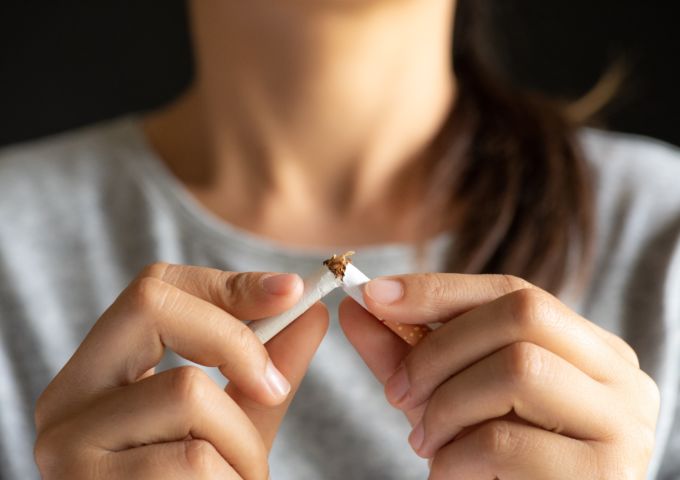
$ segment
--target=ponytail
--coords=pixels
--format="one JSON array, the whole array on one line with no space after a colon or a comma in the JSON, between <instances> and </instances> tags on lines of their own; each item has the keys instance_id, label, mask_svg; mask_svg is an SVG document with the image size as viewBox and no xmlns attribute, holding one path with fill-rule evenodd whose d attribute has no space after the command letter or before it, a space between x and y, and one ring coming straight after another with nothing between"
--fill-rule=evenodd
<instances>
[{"instance_id":1,"label":"ponytail","mask_svg":"<svg viewBox=\"0 0 680 480\"><path fill-rule=\"evenodd\" d=\"M457 102L436 144L449 150L430 166L432 203L445 207L455 206L455 238L448 259L447 270L470 273L500 273L516 275L553 292L559 291L568 279L587 270L593 231L593 201L591 174L576 137L578 125L570 120L558 104L537 94L521 91L502 79L493 66L487 40L483 0L458 0L454 43L453 65L457 82Z\"/></svg>"}]
</instances>

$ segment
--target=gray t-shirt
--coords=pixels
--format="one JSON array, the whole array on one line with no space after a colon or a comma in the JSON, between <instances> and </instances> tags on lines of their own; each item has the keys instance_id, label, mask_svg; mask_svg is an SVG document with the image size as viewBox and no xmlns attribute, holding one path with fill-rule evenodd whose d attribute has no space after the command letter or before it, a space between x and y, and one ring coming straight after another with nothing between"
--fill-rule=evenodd
<instances>
[{"instance_id":1,"label":"gray t-shirt","mask_svg":"<svg viewBox=\"0 0 680 480\"><path fill-rule=\"evenodd\" d=\"M145 142L135 115L95 126L2 150L0 160L0 478L29 480L38 476L32 457L34 434L32 415L35 399L74 351L100 314L145 264L155 261L204 265L223 269L312 272L330 252L289 247L229 226L200 207L171 175ZM573 309L632 343L640 357L642 368L656 380L662 392L662 408L650 478L680 479L680 429L675 425L680 361L680 154L670 146L643 138L586 130L581 137L598 180L598 228L594 275L582 296L565 300ZM274 480L426 479L428 466L411 451L406 439L411 429L400 413L389 406L378 383L344 337L335 319L340 293L327 299L334 321L283 424L270 458ZM439 270L448 238L444 235L431 242L426 266L416 264L417 253L408 245L392 244L359 249L354 262L370 276L426 269ZM211 371L214 378L222 384L226 381Z\"/></svg>"}]
</instances>

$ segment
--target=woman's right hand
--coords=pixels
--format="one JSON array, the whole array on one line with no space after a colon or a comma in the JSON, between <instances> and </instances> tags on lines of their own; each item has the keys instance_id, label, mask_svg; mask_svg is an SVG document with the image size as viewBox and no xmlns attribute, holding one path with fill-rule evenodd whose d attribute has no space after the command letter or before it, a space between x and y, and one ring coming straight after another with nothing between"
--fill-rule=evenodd
<instances>
[{"instance_id":1,"label":"woman's right hand","mask_svg":"<svg viewBox=\"0 0 680 480\"><path fill-rule=\"evenodd\" d=\"M286 410L328 326L328 314L319 303L264 347L240 319L256 319L280 313L295 304L304 289L298 275L224 272L205 268L157 264L147 267L100 318L75 353L38 399L35 415L38 436L35 448L36 461L44 479L161 479L208 478L262 480L268 478L268 452ZM207 366L217 366L230 382L225 392L197 367L181 367L155 374L154 370L167 348L192 361Z\"/></svg>"}]
</instances>

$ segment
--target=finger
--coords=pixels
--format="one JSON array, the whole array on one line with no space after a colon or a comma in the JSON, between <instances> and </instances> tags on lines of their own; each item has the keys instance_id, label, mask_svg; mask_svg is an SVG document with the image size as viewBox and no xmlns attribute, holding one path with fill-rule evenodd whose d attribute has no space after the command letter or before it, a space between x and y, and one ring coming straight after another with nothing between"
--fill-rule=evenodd
<instances>
[{"instance_id":1,"label":"finger","mask_svg":"<svg viewBox=\"0 0 680 480\"><path fill-rule=\"evenodd\" d=\"M471 275L440 273L427 273L385 277L372 280L364 288L364 298L368 308L376 317L403 323L423 323L445 322L463 313L515 291L529 289L543 291L518 277L506 275ZM593 323L585 321L588 327L599 336L627 361L637 367L639 363L634 351L629 345Z\"/></svg>"},{"instance_id":2,"label":"finger","mask_svg":"<svg viewBox=\"0 0 680 480\"><path fill-rule=\"evenodd\" d=\"M329 323L327 309L323 304L318 303L266 344L270 357L291 385L291 392L282 404L275 406L264 406L255 402L241 391L236 385L230 383L227 388L227 392L241 408L260 433L267 449L271 448L280 424L308 368L313 356L327 331Z\"/></svg>"},{"instance_id":3,"label":"finger","mask_svg":"<svg viewBox=\"0 0 680 480\"><path fill-rule=\"evenodd\" d=\"M377 317L405 323L427 323L447 321L458 315L516 290L535 287L520 278L502 275L470 275L441 273L425 273L376 278L364 285L364 296L368 309Z\"/></svg>"},{"instance_id":4,"label":"finger","mask_svg":"<svg viewBox=\"0 0 680 480\"><path fill-rule=\"evenodd\" d=\"M128 479L135 478L153 480L180 480L209 479L242 480L241 476L231 467L209 442L198 439L149 445L112 453L107 456L105 470L108 478L115 479Z\"/></svg>"},{"instance_id":5,"label":"finger","mask_svg":"<svg viewBox=\"0 0 680 480\"><path fill-rule=\"evenodd\" d=\"M292 307L300 298L304 287L302 279L296 274L281 274L262 272L233 272L201 267L156 263L145 268L138 278L156 278L213 304L228 312L235 317L242 320L250 320L275 315Z\"/></svg>"},{"instance_id":6,"label":"finger","mask_svg":"<svg viewBox=\"0 0 680 480\"><path fill-rule=\"evenodd\" d=\"M572 480L578 478L604 478L607 474L593 476L592 472L598 472L597 459L593 448L587 443L530 426L504 421L492 421L483 425L461 438L450 443L436 453L432 462L429 480L447 480L453 478L461 478L473 480L487 480L497 478L505 480Z\"/></svg>"},{"instance_id":7,"label":"finger","mask_svg":"<svg viewBox=\"0 0 680 480\"><path fill-rule=\"evenodd\" d=\"M121 385L132 383L161 360L165 346L185 358L205 366L218 366L222 373L257 401L266 404L274 404L283 401L287 393L288 384L271 362L264 347L251 330L220 308L158 279L147 277L133 283L121 296L93 328L60 375L68 386L81 392L80 396L87 396L94 392Z\"/></svg>"},{"instance_id":8,"label":"finger","mask_svg":"<svg viewBox=\"0 0 680 480\"><path fill-rule=\"evenodd\" d=\"M339 322L347 338L379 381L383 384L399 369L406 355L411 351L411 347L402 340L396 334L382 326L381 322L349 297L342 301L339 307ZM425 406L420 404L414 408L404 411L412 427L422 417Z\"/></svg>"},{"instance_id":9,"label":"finger","mask_svg":"<svg viewBox=\"0 0 680 480\"><path fill-rule=\"evenodd\" d=\"M607 388L593 380L568 362L548 351L531 343L516 343L499 351L468 368L439 386L429 400L421 423L414 430L410 438L412 445L419 455L429 458L444 445L453 439L465 428L514 412L518 417L546 430L576 438L594 440L608 438L615 433L612 426L619 423L615 415L620 415Z\"/></svg>"},{"instance_id":10,"label":"finger","mask_svg":"<svg viewBox=\"0 0 680 480\"><path fill-rule=\"evenodd\" d=\"M56 428L63 432L88 432L86 441L102 450L113 452L155 443L178 441L189 436L209 442L228 463L246 479L257 478L266 478L267 462L267 451L257 430L244 413L222 389L197 367L181 367L160 373L131 385L111 391L80 411L79 415L64 421Z\"/></svg>"},{"instance_id":11,"label":"finger","mask_svg":"<svg viewBox=\"0 0 680 480\"><path fill-rule=\"evenodd\" d=\"M387 382L388 397L393 404L405 408L419 404L429 397L437 386L453 375L492 353L517 342L531 342L553 352L598 381L608 383L621 379L624 362L615 350L589 327L586 320L571 311L550 295L540 290L527 289L516 291L461 315L446 323L423 339L410 353L405 360L405 370Z\"/></svg>"}]
</instances>

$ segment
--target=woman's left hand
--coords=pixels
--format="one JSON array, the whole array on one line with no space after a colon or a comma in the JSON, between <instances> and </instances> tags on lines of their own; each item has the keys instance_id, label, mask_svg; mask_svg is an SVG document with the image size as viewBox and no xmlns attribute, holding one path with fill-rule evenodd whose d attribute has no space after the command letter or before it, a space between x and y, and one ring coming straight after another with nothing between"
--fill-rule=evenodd
<instances>
[{"instance_id":1,"label":"woman's left hand","mask_svg":"<svg viewBox=\"0 0 680 480\"><path fill-rule=\"evenodd\" d=\"M339 311L342 325L349 339L384 386L389 403L405 412L414 429L408 440L418 455L431 459L430 480L455 478L476 479L643 479L652 453L660 396L654 381L640 369L636 354L624 341L581 317L551 295L518 278L496 275L421 274L376 279L365 286L364 295L368 308L375 317L405 323L444 323L411 348L351 299L344 301Z\"/></svg>"}]
</instances>

